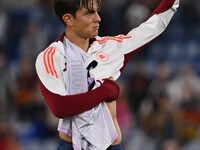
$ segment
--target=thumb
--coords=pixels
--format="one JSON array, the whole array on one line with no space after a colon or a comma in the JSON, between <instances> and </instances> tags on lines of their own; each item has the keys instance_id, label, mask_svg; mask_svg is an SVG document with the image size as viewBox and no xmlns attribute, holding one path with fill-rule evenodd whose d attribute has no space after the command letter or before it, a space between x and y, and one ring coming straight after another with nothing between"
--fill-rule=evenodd
<instances>
[{"instance_id":1,"label":"thumb","mask_svg":"<svg viewBox=\"0 0 200 150\"><path fill-rule=\"evenodd\" d=\"M112 76L110 77L109 78L109 79L114 81L114 77Z\"/></svg>"}]
</instances>

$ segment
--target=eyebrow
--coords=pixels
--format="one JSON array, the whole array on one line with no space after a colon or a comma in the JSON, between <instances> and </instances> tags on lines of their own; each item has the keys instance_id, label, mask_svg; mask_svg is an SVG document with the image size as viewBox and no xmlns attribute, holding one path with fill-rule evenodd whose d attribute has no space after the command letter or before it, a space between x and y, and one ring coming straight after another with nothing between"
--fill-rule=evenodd
<instances>
[{"instance_id":1,"label":"eyebrow","mask_svg":"<svg viewBox=\"0 0 200 150\"><path fill-rule=\"evenodd\" d=\"M97 12L101 10L100 9L98 6L96 10L94 7L90 8L84 7L86 9L85 12L90 13L91 13L91 14L96 12L97 10Z\"/></svg>"},{"instance_id":2,"label":"eyebrow","mask_svg":"<svg viewBox=\"0 0 200 150\"><path fill-rule=\"evenodd\" d=\"M95 13L95 10L91 9L92 10L86 10L90 13Z\"/></svg>"}]
</instances>

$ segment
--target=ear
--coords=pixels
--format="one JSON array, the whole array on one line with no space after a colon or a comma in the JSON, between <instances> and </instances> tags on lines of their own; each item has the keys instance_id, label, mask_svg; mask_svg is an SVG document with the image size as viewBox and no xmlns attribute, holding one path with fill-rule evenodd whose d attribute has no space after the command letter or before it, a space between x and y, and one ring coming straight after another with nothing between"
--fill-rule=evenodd
<instances>
[{"instance_id":1,"label":"ear","mask_svg":"<svg viewBox=\"0 0 200 150\"><path fill-rule=\"evenodd\" d=\"M63 15L63 20L67 26L72 26L73 24L73 18L74 18L71 14L67 13Z\"/></svg>"}]
</instances>

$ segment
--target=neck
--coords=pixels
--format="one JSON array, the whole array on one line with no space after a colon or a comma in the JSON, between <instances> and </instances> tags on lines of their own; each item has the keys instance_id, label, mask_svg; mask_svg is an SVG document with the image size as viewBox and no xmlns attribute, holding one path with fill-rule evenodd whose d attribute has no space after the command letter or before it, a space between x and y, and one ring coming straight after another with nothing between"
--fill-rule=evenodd
<instances>
[{"instance_id":1,"label":"neck","mask_svg":"<svg viewBox=\"0 0 200 150\"><path fill-rule=\"evenodd\" d=\"M73 34L69 31L66 30L65 35L67 39L71 42L75 44L79 47L84 51L87 52L89 48L89 38L83 38L74 34Z\"/></svg>"}]
</instances>

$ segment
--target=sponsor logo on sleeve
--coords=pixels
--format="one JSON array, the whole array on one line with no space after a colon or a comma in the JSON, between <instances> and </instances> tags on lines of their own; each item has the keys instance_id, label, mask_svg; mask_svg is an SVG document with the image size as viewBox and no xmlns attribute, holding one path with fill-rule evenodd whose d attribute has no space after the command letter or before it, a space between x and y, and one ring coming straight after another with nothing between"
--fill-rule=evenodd
<instances>
[{"instance_id":1,"label":"sponsor logo on sleeve","mask_svg":"<svg viewBox=\"0 0 200 150\"><path fill-rule=\"evenodd\" d=\"M109 56L101 51L97 53L96 58L101 61L107 62L109 60Z\"/></svg>"}]
</instances>

